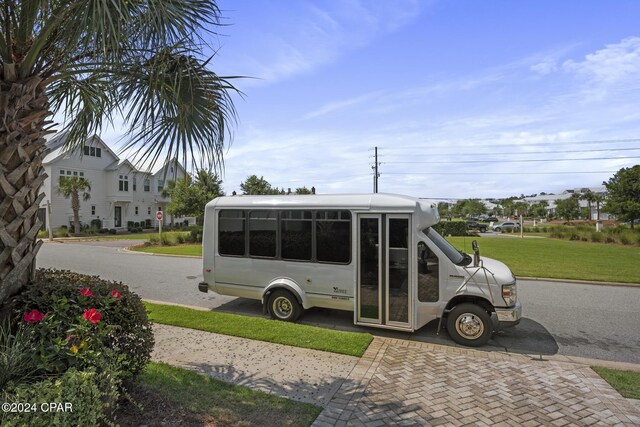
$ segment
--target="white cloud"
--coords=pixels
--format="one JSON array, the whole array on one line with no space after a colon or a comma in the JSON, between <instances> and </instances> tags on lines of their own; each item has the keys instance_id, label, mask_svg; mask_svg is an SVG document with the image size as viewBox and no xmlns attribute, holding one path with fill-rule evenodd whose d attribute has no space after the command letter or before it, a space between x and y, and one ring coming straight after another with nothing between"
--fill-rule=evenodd
<instances>
[{"instance_id":1,"label":"white cloud","mask_svg":"<svg viewBox=\"0 0 640 427\"><path fill-rule=\"evenodd\" d=\"M547 60L533 65L529 68L535 72L542 75L546 75L559 70L557 62L553 59L549 59Z\"/></svg>"},{"instance_id":2,"label":"white cloud","mask_svg":"<svg viewBox=\"0 0 640 427\"><path fill-rule=\"evenodd\" d=\"M640 76L640 37L629 37L616 44L611 44L602 49L590 54L586 55L583 61L566 60L561 67L566 71L586 77L592 83L613 84L633 78L636 79Z\"/></svg>"}]
</instances>

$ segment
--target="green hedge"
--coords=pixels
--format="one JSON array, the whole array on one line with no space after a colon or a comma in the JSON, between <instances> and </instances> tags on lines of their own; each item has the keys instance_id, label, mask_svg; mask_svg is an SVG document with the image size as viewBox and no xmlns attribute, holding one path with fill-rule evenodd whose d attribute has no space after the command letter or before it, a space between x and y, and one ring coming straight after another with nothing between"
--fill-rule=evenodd
<instances>
[{"instance_id":1,"label":"green hedge","mask_svg":"<svg viewBox=\"0 0 640 427\"><path fill-rule=\"evenodd\" d=\"M443 236L467 236L466 222L460 221L442 221L431 227L436 231Z\"/></svg>"},{"instance_id":2,"label":"green hedge","mask_svg":"<svg viewBox=\"0 0 640 427\"><path fill-rule=\"evenodd\" d=\"M115 406L116 400L119 394L117 376L107 371L98 373L94 370L81 371L71 368L59 377L50 378L34 383L23 383L4 392L3 401L9 404L21 405L29 404L29 408L15 407L16 412L4 411L0 415L0 424L6 427L18 427L81 426L86 427L102 425L102 421L107 421L107 415ZM50 406L52 402L63 406Z\"/></svg>"}]
</instances>

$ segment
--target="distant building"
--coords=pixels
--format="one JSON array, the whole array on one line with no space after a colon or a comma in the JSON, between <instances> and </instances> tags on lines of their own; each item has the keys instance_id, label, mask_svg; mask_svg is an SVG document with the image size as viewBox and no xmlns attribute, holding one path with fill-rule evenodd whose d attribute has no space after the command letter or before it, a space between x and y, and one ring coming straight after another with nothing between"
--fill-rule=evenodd
<instances>
[{"instance_id":1,"label":"distant building","mask_svg":"<svg viewBox=\"0 0 640 427\"><path fill-rule=\"evenodd\" d=\"M184 177L186 172L182 165L176 160L168 162L156 173L148 173L137 170L128 160L122 160L96 135L87 139L82 150L73 152L64 150L67 133L60 133L46 142L47 153L42 163L47 176L41 188L46 197L41 202L38 214L46 229L55 229L65 225L69 228L74 220L70 201L58 193L58 185L61 178L75 176L87 179L91 185L90 200L80 202L80 222L84 225L89 225L93 219L101 219L103 228L123 230L127 228L128 222L140 223L142 227L145 222L157 227L156 211L165 211L170 199L163 197L161 193L166 181ZM168 224L172 220L168 215L164 215L163 223ZM191 224L195 222L193 218L188 218ZM184 218L175 218L177 222ZM47 206L50 211L47 215Z\"/></svg>"},{"instance_id":2,"label":"distant building","mask_svg":"<svg viewBox=\"0 0 640 427\"><path fill-rule=\"evenodd\" d=\"M522 200L530 205L545 201L548 203L547 212L554 215L556 207L556 201L570 198L574 194L580 196L590 191L596 194L601 194L605 199L607 195L606 187L602 186L600 187L582 188L568 189L559 194L546 194L533 197L526 197ZM600 203L600 220L616 219L615 217L603 211L602 207L603 203ZM596 203L592 203L590 215L590 220L597 220L598 215ZM579 202L581 208L588 208L588 201L580 199Z\"/></svg>"}]
</instances>

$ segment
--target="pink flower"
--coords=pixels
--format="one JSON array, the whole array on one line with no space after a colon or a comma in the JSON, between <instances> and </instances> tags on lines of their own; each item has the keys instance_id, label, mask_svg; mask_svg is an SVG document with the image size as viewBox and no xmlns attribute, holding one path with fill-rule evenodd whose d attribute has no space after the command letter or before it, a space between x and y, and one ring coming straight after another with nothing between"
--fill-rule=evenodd
<instances>
[{"instance_id":1,"label":"pink flower","mask_svg":"<svg viewBox=\"0 0 640 427\"><path fill-rule=\"evenodd\" d=\"M24 314L23 318L24 322L31 323L37 323L43 319L45 315L37 310L38 309L34 309L30 312Z\"/></svg>"},{"instance_id":2,"label":"pink flower","mask_svg":"<svg viewBox=\"0 0 640 427\"><path fill-rule=\"evenodd\" d=\"M68 342L75 339L75 335L69 335L66 339L67 343Z\"/></svg>"},{"instance_id":3,"label":"pink flower","mask_svg":"<svg viewBox=\"0 0 640 427\"><path fill-rule=\"evenodd\" d=\"M86 310L85 310L83 314L84 319L94 324L98 323L102 317L102 315L94 308Z\"/></svg>"},{"instance_id":4,"label":"pink flower","mask_svg":"<svg viewBox=\"0 0 640 427\"><path fill-rule=\"evenodd\" d=\"M86 297L92 297L94 296L90 289L86 288L85 288L80 291L81 295L85 296Z\"/></svg>"},{"instance_id":5,"label":"pink flower","mask_svg":"<svg viewBox=\"0 0 640 427\"><path fill-rule=\"evenodd\" d=\"M111 292L111 296L115 298L119 298L123 295L122 294L115 290L112 290Z\"/></svg>"}]
</instances>

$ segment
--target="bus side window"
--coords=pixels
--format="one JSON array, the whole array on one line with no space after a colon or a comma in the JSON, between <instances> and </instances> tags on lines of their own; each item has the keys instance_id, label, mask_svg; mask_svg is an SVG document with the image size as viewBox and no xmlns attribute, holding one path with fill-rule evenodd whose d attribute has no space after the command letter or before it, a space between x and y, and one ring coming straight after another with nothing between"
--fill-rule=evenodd
<instances>
[{"instance_id":1,"label":"bus side window","mask_svg":"<svg viewBox=\"0 0 640 427\"><path fill-rule=\"evenodd\" d=\"M421 302L437 302L439 298L439 261L436 255L428 247L424 242L419 242L417 250L418 258L418 300Z\"/></svg>"}]
</instances>

